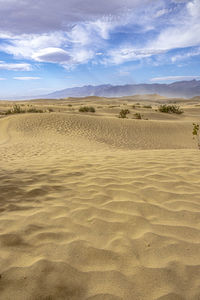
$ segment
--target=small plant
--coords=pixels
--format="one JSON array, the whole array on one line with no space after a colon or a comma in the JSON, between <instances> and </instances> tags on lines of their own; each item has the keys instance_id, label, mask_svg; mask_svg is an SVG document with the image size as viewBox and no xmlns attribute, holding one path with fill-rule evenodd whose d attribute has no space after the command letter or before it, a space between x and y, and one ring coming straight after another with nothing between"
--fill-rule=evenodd
<instances>
[{"instance_id":1,"label":"small plant","mask_svg":"<svg viewBox=\"0 0 200 300\"><path fill-rule=\"evenodd\" d=\"M132 105L132 108L135 109L137 107L134 105Z\"/></svg>"},{"instance_id":2,"label":"small plant","mask_svg":"<svg viewBox=\"0 0 200 300\"><path fill-rule=\"evenodd\" d=\"M116 105L111 105L107 108L116 108L118 106Z\"/></svg>"},{"instance_id":3,"label":"small plant","mask_svg":"<svg viewBox=\"0 0 200 300\"><path fill-rule=\"evenodd\" d=\"M52 108L49 108L48 111L50 113L54 111Z\"/></svg>"},{"instance_id":4,"label":"small plant","mask_svg":"<svg viewBox=\"0 0 200 300\"><path fill-rule=\"evenodd\" d=\"M5 115L14 114L25 113L25 110L22 110L20 106L21 105L14 104L16 105L13 105L12 109L8 109L5 113Z\"/></svg>"},{"instance_id":5,"label":"small plant","mask_svg":"<svg viewBox=\"0 0 200 300\"><path fill-rule=\"evenodd\" d=\"M135 113L135 118L138 119L142 119L142 115L139 113Z\"/></svg>"},{"instance_id":6,"label":"small plant","mask_svg":"<svg viewBox=\"0 0 200 300\"><path fill-rule=\"evenodd\" d=\"M143 108L150 109L153 107L150 105L144 105Z\"/></svg>"},{"instance_id":7,"label":"small plant","mask_svg":"<svg viewBox=\"0 0 200 300\"><path fill-rule=\"evenodd\" d=\"M183 113L183 109L182 111L179 106L173 105L165 105L167 104L159 106L159 108L158 108L160 112L166 113L170 113L181 114Z\"/></svg>"},{"instance_id":8,"label":"small plant","mask_svg":"<svg viewBox=\"0 0 200 300\"><path fill-rule=\"evenodd\" d=\"M193 123L193 131L192 132L194 140L196 137L198 147L200 150L200 138L199 131L200 127L199 124Z\"/></svg>"},{"instance_id":9,"label":"small plant","mask_svg":"<svg viewBox=\"0 0 200 300\"><path fill-rule=\"evenodd\" d=\"M29 113L43 113L43 110L35 108L31 108L26 111Z\"/></svg>"},{"instance_id":10,"label":"small plant","mask_svg":"<svg viewBox=\"0 0 200 300\"><path fill-rule=\"evenodd\" d=\"M126 118L127 117L127 113L128 114L131 112L127 109L122 109L119 114L119 118Z\"/></svg>"},{"instance_id":11,"label":"small plant","mask_svg":"<svg viewBox=\"0 0 200 300\"><path fill-rule=\"evenodd\" d=\"M12 110L10 109L9 109L5 112L5 116L6 115L12 114Z\"/></svg>"},{"instance_id":12,"label":"small plant","mask_svg":"<svg viewBox=\"0 0 200 300\"><path fill-rule=\"evenodd\" d=\"M91 106L92 107L84 106L79 108L79 112L90 112L95 113L95 108Z\"/></svg>"},{"instance_id":13,"label":"small plant","mask_svg":"<svg viewBox=\"0 0 200 300\"><path fill-rule=\"evenodd\" d=\"M72 104L68 104L69 107L72 107Z\"/></svg>"}]
</instances>

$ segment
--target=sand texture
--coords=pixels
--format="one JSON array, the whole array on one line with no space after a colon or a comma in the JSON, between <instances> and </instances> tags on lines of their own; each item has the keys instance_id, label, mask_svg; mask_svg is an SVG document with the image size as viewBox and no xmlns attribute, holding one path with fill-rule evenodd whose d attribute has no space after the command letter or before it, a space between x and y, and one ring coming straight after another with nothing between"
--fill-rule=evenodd
<instances>
[{"instance_id":1,"label":"sand texture","mask_svg":"<svg viewBox=\"0 0 200 300\"><path fill-rule=\"evenodd\" d=\"M56 102L40 103L40 106L53 105L55 112L39 114L19 114L0 117L0 300L55 300L59 299L76 300L200 300L200 153L192 136L192 123L199 120L200 107L185 104L185 113L180 116L159 113L154 110L138 108L145 117L141 120L132 119L123 120L116 117L120 104L115 100L111 100L113 107L109 108L104 100L89 99L88 103L93 100L97 109L95 114L84 114ZM2 105L3 109L8 105L6 101Z\"/></svg>"}]
</instances>

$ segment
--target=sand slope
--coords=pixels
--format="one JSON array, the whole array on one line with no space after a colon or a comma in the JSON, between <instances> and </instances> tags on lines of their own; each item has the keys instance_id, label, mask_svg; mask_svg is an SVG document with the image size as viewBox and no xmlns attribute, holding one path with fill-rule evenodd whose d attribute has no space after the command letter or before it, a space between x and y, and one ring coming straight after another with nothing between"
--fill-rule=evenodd
<instances>
[{"instance_id":1,"label":"sand slope","mask_svg":"<svg viewBox=\"0 0 200 300\"><path fill-rule=\"evenodd\" d=\"M76 299L105 300L124 299L149 300L153 299L166 300L196 300L200 298L200 153L196 148L191 136L191 121L169 122L122 120L106 117L61 114L18 115L0 119L0 267L0 299L32 299Z\"/></svg>"}]
</instances>

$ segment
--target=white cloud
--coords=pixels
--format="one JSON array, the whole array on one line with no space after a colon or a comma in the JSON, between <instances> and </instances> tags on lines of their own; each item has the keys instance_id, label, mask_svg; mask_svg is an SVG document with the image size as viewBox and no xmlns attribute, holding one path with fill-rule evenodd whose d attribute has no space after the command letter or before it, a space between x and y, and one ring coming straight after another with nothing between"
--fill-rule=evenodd
<instances>
[{"instance_id":1,"label":"white cloud","mask_svg":"<svg viewBox=\"0 0 200 300\"><path fill-rule=\"evenodd\" d=\"M32 55L32 58L37 61L42 62L47 62L60 63L65 62L70 60L71 58L68 52L60 48L45 48L43 49L42 49Z\"/></svg>"},{"instance_id":2,"label":"white cloud","mask_svg":"<svg viewBox=\"0 0 200 300\"><path fill-rule=\"evenodd\" d=\"M10 38L9 43L5 43L5 41L2 45L1 43L0 50L8 53L13 55L17 58L21 58L32 59L35 54L43 49L48 48L57 48L61 46L65 41L65 34L61 32L52 32L54 33L44 34L31 34L29 35L25 34L17 36L12 36L11 34Z\"/></svg>"},{"instance_id":3,"label":"white cloud","mask_svg":"<svg viewBox=\"0 0 200 300\"><path fill-rule=\"evenodd\" d=\"M137 0L103 0L99 1L95 0L85 0L83 6L81 0L57 0L55 4L53 1L41 0L35 5L29 0L0 0L0 38L4 39L3 44L0 44L0 50L12 55L18 59L27 59L36 62L44 62L57 63L68 69L79 64L87 63L89 60L93 63L116 64L121 64L125 62L134 61L157 56L170 50L176 48L200 45L200 0L170 0L170 3L175 3L182 8L174 14L173 10L169 5L169 1L163 0L158 1L148 0L141 1ZM141 37L133 39L128 44L114 35L126 33L129 38L132 33L140 33ZM175 54L171 61L174 62L180 58ZM148 32L154 32L144 39L143 35ZM41 11L46 11L42 15Z\"/></svg>"},{"instance_id":4,"label":"white cloud","mask_svg":"<svg viewBox=\"0 0 200 300\"><path fill-rule=\"evenodd\" d=\"M8 63L1 61L0 62L0 69L6 70L21 71L30 71L32 70L32 66L30 64L26 63Z\"/></svg>"},{"instance_id":5,"label":"white cloud","mask_svg":"<svg viewBox=\"0 0 200 300\"><path fill-rule=\"evenodd\" d=\"M15 77L12 79L25 81L32 80L39 80L42 78L38 77Z\"/></svg>"},{"instance_id":6,"label":"white cloud","mask_svg":"<svg viewBox=\"0 0 200 300\"><path fill-rule=\"evenodd\" d=\"M171 57L171 61L174 63L178 61L187 59L194 56L199 56L200 54L200 48L192 50L191 50L184 52L186 53L182 53L175 55L174 55Z\"/></svg>"},{"instance_id":7,"label":"white cloud","mask_svg":"<svg viewBox=\"0 0 200 300\"><path fill-rule=\"evenodd\" d=\"M155 82L162 81L178 81L187 80L200 79L200 76L195 76L196 75L192 76L173 76L159 77L153 78L149 81Z\"/></svg>"},{"instance_id":8,"label":"white cloud","mask_svg":"<svg viewBox=\"0 0 200 300\"><path fill-rule=\"evenodd\" d=\"M108 52L108 56L107 57L104 61L104 63L115 64L120 64L129 61L134 61L149 57L153 56L154 55L163 53L163 50L153 49L140 49L134 48L130 46L126 46L128 47L122 47L118 49L112 49L112 50Z\"/></svg>"},{"instance_id":9,"label":"white cloud","mask_svg":"<svg viewBox=\"0 0 200 300\"><path fill-rule=\"evenodd\" d=\"M169 24L168 28L164 29L155 40L148 43L148 47L151 47L155 49L171 50L171 49L191 47L200 45L200 21L199 23L200 15L200 0L194 0L188 2L185 8L185 10L174 17L172 24Z\"/></svg>"},{"instance_id":10,"label":"white cloud","mask_svg":"<svg viewBox=\"0 0 200 300\"><path fill-rule=\"evenodd\" d=\"M58 1L40 0L35 3L31 0L0 0L0 27L2 32L11 32L15 34L30 33L41 33L55 31L66 30L70 26L82 22L96 20L111 14L117 16L128 10L133 10L139 7L150 3L150 4L155 2L155 0L143 0L142 2L139 0L100 0L84 0L84 4L82 0L56 0Z\"/></svg>"}]
</instances>

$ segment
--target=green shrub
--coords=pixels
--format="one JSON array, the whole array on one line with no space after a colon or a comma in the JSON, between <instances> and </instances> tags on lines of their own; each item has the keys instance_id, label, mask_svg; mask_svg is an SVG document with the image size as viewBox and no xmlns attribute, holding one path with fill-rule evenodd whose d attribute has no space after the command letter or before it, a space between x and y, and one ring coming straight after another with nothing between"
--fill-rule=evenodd
<instances>
[{"instance_id":1,"label":"green shrub","mask_svg":"<svg viewBox=\"0 0 200 300\"><path fill-rule=\"evenodd\" d=\"M28 113L43 113L43 110L35 108L31 108L26 111Z\"/></svg>"},{"instance_id":2,"label":"green shrub","mask_svg":"<svg viewBox=\"0 0 200 300\"><path fill-rule=\"evenodd\" d=\"M162 106L158 106L160 107L158 108L160 112L166 113L170 113L181 114L183 113L183 109L182 111L179 106L173 105L160 105Z\"/></svg>"},{"instance_id":3,"label":"green shrub","mask_svg":"<svg viewBox=\"0 0 200 300\"><path fill-rule=\"evenodd\" d=\"M153 107L150 105L144 105L143 108L151 109Z\"/></svg>"},{"instance_id":4,"label":"green shrub","mask_svg":"<svg viewBox=\"0 0 200 300\"><path fill-rule=\"evenodd\" d=\"M95 108L91 106L92 107L84 106L79 108L79 112L90 112L94 113L95 112Z\"/></svg>"},{"instance_id":5,"label":"green shrub","mask_svg":"<svg viewBox=\"0 0 200 300\"><path fill-rule=\"evenodd\" d=\"M126 118L127 117L127 113L128 114L131 112L127 109L122 109L119 114L119 118Z\"/></svg>"},{"instance_id":6,"label":"green shrub","mask_svg":"<svg viewBox=\"0 0 200 300\"><path fill-rule=\"evenodd\" d=\"M193 129L192 133L194 138L196 138L198 147L200 150L200 140L199 131L200 127L199 124L193 123Z\"/></svg>"},{"instance_id":7,"label":"green shrub","mask_svg":"<svg viewBox=\"0 0 200 300\"><path fill-rule=\"evenodd\" d=\"M135 118L138 119L142 119L142 115L139 113L135 113Z\"/></svg>"},{"instance_id":8,"label":"green shrub","mask_svg":"<svg viewBox=\"0 0 200 300\"><path fill-rule=\"evenodd\" d=\"M5 113L5 115L14 114L25 113L25 110L21 109L20 105L14 104L16 105L13 105L12 109L8 109Z\"/></svg>"},{"instance_id":9,"label":"green shrub","mask_svg":"<svg viewBox=\"0 0 200 300\"><path fill-rule=\"evenodd\" d=\"M5 115L8 115L13 113L11 109L8 109L5 113Z\"/></svg>"}]
</instances>

